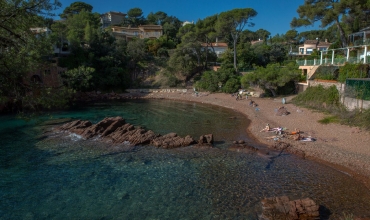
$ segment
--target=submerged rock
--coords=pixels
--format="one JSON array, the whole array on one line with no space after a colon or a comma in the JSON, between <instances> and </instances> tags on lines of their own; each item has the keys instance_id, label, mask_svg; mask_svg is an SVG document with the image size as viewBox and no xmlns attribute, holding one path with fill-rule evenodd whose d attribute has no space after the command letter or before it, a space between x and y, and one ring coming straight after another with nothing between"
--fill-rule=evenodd
<instances>
[{"instance_id":1,"label":"submerged rock","mask_svg":"<svg viewBox=\"0 0 370 220\"><path fill-rule=\"evenodd\" d=\"M260 220L313 220L320 219L319 205L316 204L313 200L309 198L301 199L290 201L287 196L283 196L279 197L267 198L261 201L262 205L262 215L260 216Z\"/></svg>"},{"instance_id":2,"label":"submerged rock","mask_svg":"<svg viewBox=\"0 0 370 220\"><path fill-rule=\"evenodd\" d=\"M187 146L194 144L201 145L212 146L213 142L213 134L202 135L198 142L188 135L185 137L180 137L175 133L171 133L164 135L155 134L153 131L144 129L140 127L136 127L128 123L121 117L108 117L94 125L89 121L76 120L65 124L56 128L56 130L65 131L81 135L85 139L89 139L95 137L100 137L102 140L114 143L120 143L129 142L131 146L152 144L157 147L168 148L175 148Z\"/></svg>"}]
</instances>

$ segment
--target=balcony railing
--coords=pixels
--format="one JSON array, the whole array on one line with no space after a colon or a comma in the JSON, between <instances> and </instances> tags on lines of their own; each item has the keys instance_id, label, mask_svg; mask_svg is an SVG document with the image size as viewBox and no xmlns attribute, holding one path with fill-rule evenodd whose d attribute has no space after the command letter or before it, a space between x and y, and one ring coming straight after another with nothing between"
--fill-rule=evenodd
<instances>
[{"instance_id":1,"label":"balcony railing","mask_svg":"<svg viewBox=\"0 0 370 220\"><path fill-rule=\"evenodd\" d=\"M370 39L364 39L366 40L362 39L358 39L360 40L355 40L353 43L352 41L353 45L354 46L369 45L370 43Z\"/></svg>"},{"instance_id":2,"label":"balcony railing","mask_svg":"<svg viewBox=\"0 0 370 220\"><path fill-rule=\"evenodd\" d=\"M310 66L329 65L343 65L346 63L352 63L350 64L359 63L364 63L364 60L359 58L354 57L350 57L348 60L345 58L335 58L334 60L327 58L323 59L321 64L321 60L320 59L308 60L298 60L296 61L299 66ZM370 56L368 56L365 63L370 64Z\"/></svg>"}]
</instances>

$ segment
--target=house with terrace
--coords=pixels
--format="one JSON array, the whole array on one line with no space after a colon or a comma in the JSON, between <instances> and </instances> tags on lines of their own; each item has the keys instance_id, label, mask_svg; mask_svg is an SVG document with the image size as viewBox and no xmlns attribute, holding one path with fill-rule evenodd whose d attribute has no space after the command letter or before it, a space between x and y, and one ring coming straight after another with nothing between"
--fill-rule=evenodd
<instances>
[{"instance_id":1,"label":"house with terrace","mask_svg":"<svg viewBox=\"0 0 370 220\"><path fill-rule=\"evenodd\" d=\"M300 45L299 48L298 55L302 55L304 56L312 54L312 53L314 50L321 51L327 51L329 48L331 44L326 39L323 41L321 41L318 39L314 40L306 40L303 45Z\"/></svg>"},{"instance_id":2,"label":"house with terrace","mask_svg":"<svg viewBox=\"0 0 370 220\"><path fill-rule=\"evenodd\" d=\"M163 34L163 27L160 25L141 25L137 27L133 27L129 26L127 27L113 26L112 28L112 32L113 36L117 39L123 39L127 41L128 41L134 38L145 39L156 39L160 38Z\"/></svg>"}]
</instances>

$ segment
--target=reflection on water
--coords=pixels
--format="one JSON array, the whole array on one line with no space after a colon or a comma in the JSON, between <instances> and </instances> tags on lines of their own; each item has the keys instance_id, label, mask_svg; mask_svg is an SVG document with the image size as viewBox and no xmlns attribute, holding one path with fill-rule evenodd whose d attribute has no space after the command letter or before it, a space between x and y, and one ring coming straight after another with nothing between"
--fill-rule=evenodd
<instances>
[{"instance_id":1,"label":"reflection on water","mask_svg":"<svg viewBox=\"0 0 370 220\"><path fill-rule=\"evenodd\" d=\"M265 197L288 195L292 199L309 197L332 212L332 217L345 212L357 215L370 216L370 193L363 186L344 174L333 170L327 167L284 154L275 159L272 164L268 158L262 158L255 154L240 153L226 150L230 141L236 139L248 139L245 132L247 121L238 113L222 108L189 103L181 103L170 101L139 101L80 108L70 112L59 112L53 118L83 118L96 122L107 116L122 116L130 123L143 126L158 133L163 134L173 131L183 136L189 134L196 138L198 134L213 133L219 144L214 148L208 149L191 147L169 150L159 149L149 146L130 147L125 145L111 146L94 140L84 141L74 136L57 135L47 138L42 135L42 131L50 128L43 123L28 124L6 117L1 118L0 133L1 140L0 151L0 219L237 219L255 219L260 210L260 200ZM43 119L50 124L51 120ZM234 116L238 119L229 119Z\"/></svg>"}]
</instances>

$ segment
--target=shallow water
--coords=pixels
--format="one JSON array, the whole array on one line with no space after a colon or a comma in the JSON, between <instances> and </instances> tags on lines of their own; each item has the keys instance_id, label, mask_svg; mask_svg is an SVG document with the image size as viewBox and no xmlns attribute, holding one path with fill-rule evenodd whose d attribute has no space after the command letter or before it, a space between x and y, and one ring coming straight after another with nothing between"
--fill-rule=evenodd
<instances>
[{"instance_id":1,"label":"shallow water","mask_svg":"<svg viewBox=\"0 0 370 220\"><path fill-rule=\"evenodd\" d=\"M190 103L182 103L165 100L143 100L118 103L99 103L93 106L81 107L68 112L59 112L29 123L9 117L1 117L0 132L0 219L256 219L260 211L260 200L267 197L288 195L291 199L310 197L331 212L330 219L337 219L341 213L352 213L357 216L370 216L370 192L347 175L322 165L300 159L288 154L283 154L271 160L252 153L238 153L227 149L232 140L243 139L251 143L246 133L247 120L239 113L219 107ZM150 146L130 147L125 145L111 146L95 140L84 141L74 136L55 135L47 138L42 132L51 128L56 119L66 118L90 120L95 123L108 116L122 116L129 123L142 126L161 134L175 132L182 136L189 134L197 139L200 134L215 134L216 148L206 149L191 147L170 150L158 149Z\"/></svg>"}]
</instances>

